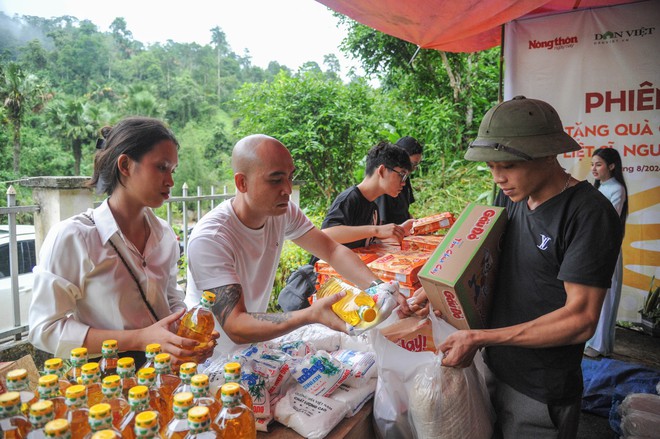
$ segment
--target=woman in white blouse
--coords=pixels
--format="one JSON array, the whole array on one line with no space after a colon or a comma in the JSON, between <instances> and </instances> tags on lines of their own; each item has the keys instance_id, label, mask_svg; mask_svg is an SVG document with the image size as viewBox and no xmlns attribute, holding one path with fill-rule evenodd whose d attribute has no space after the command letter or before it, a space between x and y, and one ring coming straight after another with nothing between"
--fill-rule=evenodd
<instances>
[{"instance_id":1,"label":"woman in white blouse","mask_svg":"<svg viewBox=\"0 0 660 439\"><path fill-rule=\"evenodd\" d=\"M627 187L623 175L622 161L619 152L612 148L597 149L592 156L591 168L595 181L594 186L610 200L620 217L624 228L625 226L628 210ZM620 253L610 287L606 294L597 328L592 338L586 343L585 354L591 357L606 356L612 353L614 343L616 319L621 293L623 268L621 251Z\"/></svg>"},{"instance_id":2,"label":"woman in white blouse","mask_svg":"<svg viewBox=\"0 0 660 439\"><path fill-rule=\"evenodd\" d=\"M139 357L148 343L159 343L164 351L176 357L194 355L191 349L198 344L195 340L178 337L169 328L184 312L183 292L177 284L177 265L179 250L176 236L167 223L153 214L152 209L160 206L168 199L173 183L172 175L178 163L178 142L173 133L158 120L142 117L130 117L102 130L103 139L98 142L93 175L89 183L99 193L106 193L109 197L98 207L63 221L50 230L41 248L39 264L35 268L33 298L29 313L29 341L37 347L60 357L68 358L71 348L86 347L91 355L101 352L102 340L115 339L121 351L132 351L134 357ZM211 352L203 352L200 358Z\"/></svg>"}]
</instances>

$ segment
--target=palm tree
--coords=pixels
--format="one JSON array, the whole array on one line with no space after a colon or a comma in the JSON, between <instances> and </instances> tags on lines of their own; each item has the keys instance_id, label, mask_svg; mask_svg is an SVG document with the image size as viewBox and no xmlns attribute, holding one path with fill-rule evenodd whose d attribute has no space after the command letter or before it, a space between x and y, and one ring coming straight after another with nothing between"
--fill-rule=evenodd
<instances>
[{"instance_id":1,"label":"palm tree","mask_svg":"<svg viewBox=\"0 0 660 439\"><path fill-rule=\"evenodd\" d=\"M70 97L62 100L55 101L48 107L47 114L47 120L48 128L57 136L65 139L71 147L74 158L74 175L80 175L80 167L82 155L82 147L86 144L91 144L96 135L95 125L95 121L91 118L84 98L77 97Z\"/></svg>"},{"instance_id":2,"label":"palm tree","mask_svg":"<svg viewBox=\"0 0 660 439\"><path fill-rule=\"evenodd\" d=\"M3 106L6 110L7 117L12 126L13 142L13 172L18 175L20 168L21 134L21 128L24 120L26 108L33 112L37 112L42 108L41 106L46 100L46 96L44 93L44 86L35 75L25 73L23 69L16 63L10 61L4 71L0 68L0 96Z\"/></svg>"}]
</instances>

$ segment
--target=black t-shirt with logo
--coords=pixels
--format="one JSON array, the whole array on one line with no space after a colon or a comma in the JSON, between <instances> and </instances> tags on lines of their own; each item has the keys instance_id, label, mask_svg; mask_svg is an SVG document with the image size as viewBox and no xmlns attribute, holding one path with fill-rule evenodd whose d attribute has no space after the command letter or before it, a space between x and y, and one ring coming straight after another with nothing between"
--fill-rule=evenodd
<instances>
[{"instance_id":1,"label":"black t-shirt with logo","mask_svg":"<svg viewBox=\"0 0 660 439\"><path fill-rule=\"evenodd\" d=\"M609 289L616 261L621 247L622 233L621 223L611 203L589 183L583 181L545 202L532 211L527 207L527 200L514 203L500 191L494 205L506 207L509 221L504 239L490 324L491 328L505 327L533 320L564 306L566 299L564 281ZM490 347L486 349L487 363L496 376L523 394L545 403L559 403L572 400L582 394L581 360L584 347L584 343L573 345L535 349L506 346Z\"/></svg>"}]
</instances>

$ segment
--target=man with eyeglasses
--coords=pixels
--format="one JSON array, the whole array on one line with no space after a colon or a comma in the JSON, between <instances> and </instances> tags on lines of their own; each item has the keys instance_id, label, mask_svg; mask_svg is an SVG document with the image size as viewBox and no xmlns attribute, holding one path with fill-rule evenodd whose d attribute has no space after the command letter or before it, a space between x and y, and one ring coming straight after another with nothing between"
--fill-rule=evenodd
<instances>
[{"instance_id":1,"label":"man with eyeglasses","mask_svg":"<svg viewBox=\"0 0 660 439\"><path fill-rule=\"evenodd\" d=\"M367 155L365 173L362 182L343 191L334 201L326 215L321 227L322 231L335 240L350 248L354 248L367 246L377 239L394 239L399 242L409 233L413 220L403 221L398 224L394 223L382 224L378 209L375 200L379 197L386 194L394 198L398 196L405 186L412 169L410 158L407 152L399 147L387 142L381 142L370 149Z\"/></svg>"},{"instance_id":2,"label":"man with eyeglasses","mask_svg":"<svg viewBox=\"0 0 660 439\"><path fill-rule=\"evenodd\" d=\"M396 197L386 194L382 195L375 200L378 210L380 218L382 224L394 223L399 224L403 223L407 220L413 218L409 211L410 205L415 202L412 185L409 177L401 191ZM422 161L423 147L421 143L413 137L409 136L405 136L396 141L396 145L406 151L411 161L411 172L415 171Z\"/></svg>"}]
</instances>

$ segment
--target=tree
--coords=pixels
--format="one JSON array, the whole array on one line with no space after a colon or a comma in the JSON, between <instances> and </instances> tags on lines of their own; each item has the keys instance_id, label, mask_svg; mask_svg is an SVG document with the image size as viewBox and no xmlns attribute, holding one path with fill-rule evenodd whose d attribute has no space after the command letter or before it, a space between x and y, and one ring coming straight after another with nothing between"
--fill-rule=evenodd
<instances>
[{"instance_id":1,"label":"tree","mask_svg":"<svg viewBox=\"0 0 660 439\"><path fill-rule=\"evenodd\" d=\"M61 138L70 145L74 159L74 175L80 175L80 171L83 145L92 143L96 135L95 122L91 120L87 112L84 98L66 98L59 100L53 101L47 110L48 122L47 121L48 130Z\"/></svg>"},{"instance_id":2,"label":"tree","mask_svg":"<svg viewBox=\"0 0 660 439\"><path fill-rule=\"evenodd\" d=\"M44 86L35 75L25 73L17 63L11 62L3 69L0 67L0 97L2 100L3 106L6 110L6 116L12 125L13 145L13 172L18 175L20 171L21 133L21 127L27 110L38 112L41 108L40 104L46 101L46 96L44 90Z\"/></svg>"},{"instance_id":3,"label":"tree","mask_svg":"<svg viewBox=\"0 0 660 439\"><path fill-rule=\"evenodd\" d=\"M217 55L217 74L216 78L217 82L217 94L218 100L220 100L221 92L221 62L222 58L226 56L229 52L229 47L227 42L225 33L217 26L211 29L212 37L212 44L215 46Z\"/></svg>"},{"instance_id":4,"label":"tree","mask_svg":"<svg viewBox=\"0 0 660 439\"><path fill-rule=\"evenodd\" d=\"M325 210L339 192L355 183L363 167L363 160L366 152L378 139L378 127L381 109L386 108L378 103L378 93L372 90L365 81L355 81L346 85L337 80L328 80L322 72L309 72L294 76L281 71L271 83L247 84L240 89L235 100L237 113L243 116L236 131L239 137L259 132L275 136L288 147L297 165L296 179L304 179L307 183L302 189L302 197L306 205L315 205Z\"/></svg>"}]
</instances>

